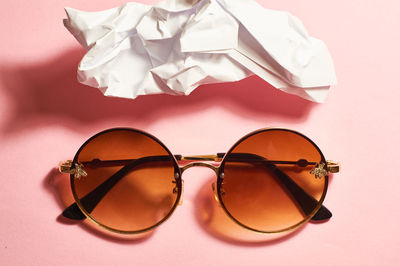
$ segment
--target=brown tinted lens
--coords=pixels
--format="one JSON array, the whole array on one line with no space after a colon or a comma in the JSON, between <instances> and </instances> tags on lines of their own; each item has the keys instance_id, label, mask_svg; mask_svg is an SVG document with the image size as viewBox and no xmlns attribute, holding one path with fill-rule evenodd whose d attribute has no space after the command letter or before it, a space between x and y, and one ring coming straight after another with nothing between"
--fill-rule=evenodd
<instances>
[{"instance_id":1,"label":"brown tinted lens","mask_svg":"<svg viewBox=\"0 0 400 266\"><path fill-rule=\"evenodd\" d=\"M223 167L224 177L219 191L222 203L229 215L238 222L251 229L266 232L277 232L286 230L300 224L312 216L317 211L326 192L327 178L317 178L309 172L314 168L316 163L324 161L323 157L318 148L306 138L298 133L285 130L272 129L259 132L244 139L226 156ZM306 166L305 160L310 163Z\"/></svg>"},{"instance_id":2,"label":"brown tinted lens","mask_svg":"<svg viewBox=\"0 0 400 266\"><path fill-rule=\"evenodd\" d=\"M72 177L72 185L75 196L92 219L104 226L117 231L132 232L142 231L151 228L164 220L173 211L177 201L180 183L175 183L174 172L175 162L166 149L157 141L153 138L140 132L126 129L117 129L103 132L93 138L83 146L74 159L84 166L82 167L88 174L80 179Z\"/></svg>"}]
</instances>

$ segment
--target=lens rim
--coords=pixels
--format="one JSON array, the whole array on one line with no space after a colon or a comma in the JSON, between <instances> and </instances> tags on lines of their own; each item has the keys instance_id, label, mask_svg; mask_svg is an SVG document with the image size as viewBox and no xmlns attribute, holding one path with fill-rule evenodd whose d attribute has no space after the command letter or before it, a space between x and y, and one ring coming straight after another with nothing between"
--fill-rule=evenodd
<instances>
[{"instance_id":1,"label":"lens rim","mask_svg":"<svg viewBox=\"0 0 400 266\"><path fill-rule=\"evenodd\" d=\"M117 127L104 130L94 135L85 141L78 150L73 158L72 165L78 162L78 157L80 153L85 147L86 145L99 136L104 134L116 131L131 131L137 133L142 134L154 140L163 147L171 158L174 165L174 176L178 188L176 201L173 206L169 212L165 217L155 224L151 226L144 229L139 230L129 231L119 230L108 226L99 222L88 213L85 209L81 203L74 187L74 174L70 173L70 184L74 200L79 208L86 217L88 219L103 228L114 233L125 234L138 234L147 232L155 228L167 220L172 214L175 210L179 203L182 196L182 174L177 161L174 155L170 151L159 139L152 135L144 131L132 128L124 127Z\"/></svg>"},{"instance_id":2,"label":"lens rim","mask_svg":"<svg viewBox=\"0 0 400 266\"><path fill-rule=\"evenodd\" d=\"M229 212L224 203L222 195L221 188L223 180L224 169L227 157L237 146L245 140L257 134L258 134L270 131L281 131L290 132L298 135L302 137L313 145L319 153L321 157L321 162L324 163L324 169L328 172L326 160L322 152L318 146L309 138L303 134L294 130L283 128L263 128L251 132L247 134L238 140L228 151L223 158L219 167L218 166L217 185L217 190L218 200L222 208L229 218L234 222L240 226L248 230L259 233L268 234L274 234L286 232L294 230L298 228L308 222L318 211L322 205L327 193L328 185L328 176L324 176L324 187L323 192L316 207L306 218L299 222L289 227L277 230L270 231L266 231L253 228L244 224L239 221Z\"/></svg>"}]
</instances>

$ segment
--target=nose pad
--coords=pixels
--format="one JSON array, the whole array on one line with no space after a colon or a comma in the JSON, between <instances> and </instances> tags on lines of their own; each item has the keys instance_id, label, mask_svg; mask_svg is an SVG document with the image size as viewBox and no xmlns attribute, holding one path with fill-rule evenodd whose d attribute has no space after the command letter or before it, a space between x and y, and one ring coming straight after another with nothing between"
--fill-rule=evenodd
<instances>
[{"instance_id":1,"label":"nose pad","mask_svg":"<svg viewBox=\"0 0 400 266\"><path fill-rule=\"evenodd\" d=\"M182 180L182 189L180 197L178 204L178 205L182 205L183 204L183 200L184 184L184 180ZM174 187L172 192L175 194L178 193L178 187L176 186ZM174 181L171 182L175 184L177 183L174 179Z\"/></svg>"},{"instance_id":2,"label":"nose pad","mask_svg":"<svg viewBox=\"0 0 400 266\"><path fill-rule=\"evenodd\" d=\"M216 183L217 182L213 182L211 185L212 187L214 198L216 201L219 207L221 207L217 192Z\"/></svg>"},{"instance_id":3,"label":"nose pad","mask_svg":"<svg viewBox=\"0 0 400 266\"><path fill-rule=\"evenodd\" d=\"M183 204L183 200L184 186L184 180L182 180L182 191L180 197L180 199L178 205L182 205Z\"/></svg>"}]
</instances>

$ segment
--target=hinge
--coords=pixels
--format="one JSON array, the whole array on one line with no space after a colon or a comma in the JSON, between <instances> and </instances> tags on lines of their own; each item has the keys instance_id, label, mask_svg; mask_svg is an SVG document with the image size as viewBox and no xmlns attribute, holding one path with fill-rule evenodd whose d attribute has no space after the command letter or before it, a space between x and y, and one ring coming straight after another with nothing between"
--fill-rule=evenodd
<instances>
[{"instance_id":1,"label":"hinge","mask_svg":"<svg viewBox=\"0 0 400 266\"><path fill-rule=\"evenodd\" d=\"M328 172L333 173L338 173L340 170L340 164L337 162L332 161L328 160L327 162L327 166Z\"/></svg>"},{"instance_id":2,"label":"hinge","mask_svg":"<svg viewBox=\"0 0 400 266\"><path fill-rule=\"evenodd\" d=\"M73 174L75 178L79 179L83 176L87 176L87 174L85 170L83 169L83 165L79 164L80 163L75 163L74 168L72 168L72 160L66 160L68 161L60 162L59 165L59 171L62 173L66 173Z\"/></svg>"}]
</instances>

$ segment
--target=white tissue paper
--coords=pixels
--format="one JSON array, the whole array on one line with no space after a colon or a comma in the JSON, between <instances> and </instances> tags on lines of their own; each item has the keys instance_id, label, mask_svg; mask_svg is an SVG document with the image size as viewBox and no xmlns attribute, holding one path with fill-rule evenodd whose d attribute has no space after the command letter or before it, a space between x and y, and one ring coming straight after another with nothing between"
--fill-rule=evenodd
<instances>
[{"instance_id":1,"label":"white tissue paper","mask_svg":"<svg viewBox=\"0 0 400 266\"><path fill-rule=\"evenodd\" d=\"M86 12L66 7L67 18L63 21L65 26L88 52L84 56L78 67L78 79L81 83L98 88L107 96L134 98L141 95L165 93L179 95L188 95L201 84L237 81L254 74L260 77L278 89L317 102L323 102L330 86L336 84L336 78L333 63L327 48L322 41L309 36L299 19L286 12L265 9L253 0L165 0L153 6L130 2L116 8L98 12ZM245 87L242 94L246 95Z\"/></svg>"}]
</instances>

